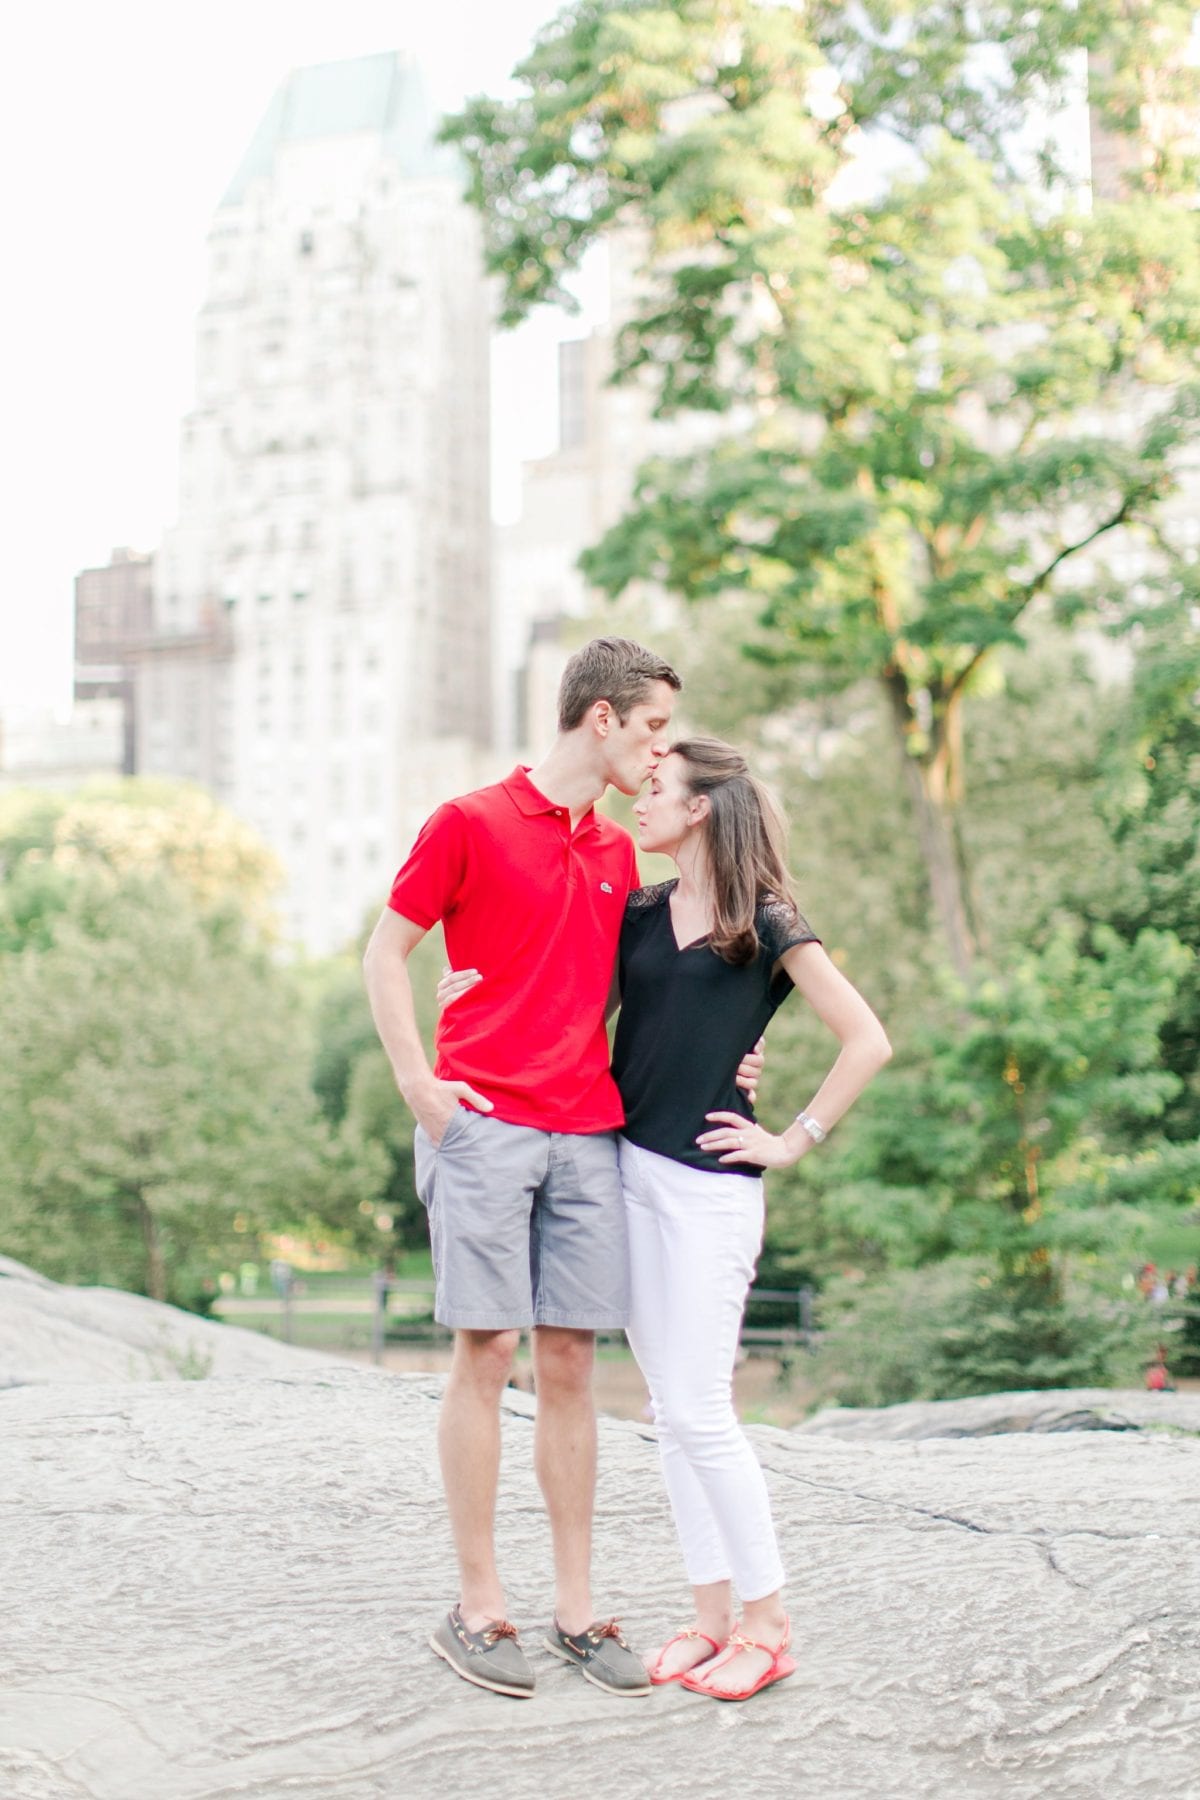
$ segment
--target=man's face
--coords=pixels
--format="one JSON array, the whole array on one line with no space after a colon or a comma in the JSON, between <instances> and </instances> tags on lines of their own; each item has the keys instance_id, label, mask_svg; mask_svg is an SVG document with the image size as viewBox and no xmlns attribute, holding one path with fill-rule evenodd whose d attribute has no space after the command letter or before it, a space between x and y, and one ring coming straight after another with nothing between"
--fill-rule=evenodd
<instances>
[{"instance_id":1,"label":"man's face","mask_svg":"<svg viewBox=\"0 0 1200 1800\"><path fill-rule=\"evenodd\" d=\"M632 708L623 725L614 712L610 717L610 728L606 741L606 776L609 783L630 796L637 794L645 780L669 750L668 731L676 696L674 689L664 682L654 683L650 699Z\"/></svg>"}]
</instances>

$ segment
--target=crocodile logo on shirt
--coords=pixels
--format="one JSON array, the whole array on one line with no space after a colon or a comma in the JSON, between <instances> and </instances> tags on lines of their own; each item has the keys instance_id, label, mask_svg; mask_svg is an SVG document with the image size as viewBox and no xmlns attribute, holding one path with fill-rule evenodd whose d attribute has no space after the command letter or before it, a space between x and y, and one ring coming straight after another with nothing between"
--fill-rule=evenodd
<instances>
[{"instance_id":1,"label":"crocodile logo on shirt","mask_svg":"<svg viewBox=\"0 0 1200 1800\"><path fill-rule=\"evenodd\" d=\"M611 884L606 881L602 881L600 884L601 891L605 893L611 894L613 891Z\"/></svg>"}]
</instances>

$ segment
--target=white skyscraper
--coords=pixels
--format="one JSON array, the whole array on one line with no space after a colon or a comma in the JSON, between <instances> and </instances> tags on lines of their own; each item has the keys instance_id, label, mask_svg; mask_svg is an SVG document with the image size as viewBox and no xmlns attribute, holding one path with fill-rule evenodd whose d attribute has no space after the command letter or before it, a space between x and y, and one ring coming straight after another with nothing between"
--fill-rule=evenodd
<instances>
[{"instance_id":1,"label":"white skyscraper","mask_svg":"<svg viewBox=\"0 0 1200 1800\"><path fill-rule=\"evenodd\" d=\"M397 53L298 70L279 89L215 216L197 347L195 409L183 422L179 519L157 559L154 636L141 657L138 678L139 769L199 779L258 829L279 855L289 876L284 908L287 933L318 952L342 945L386 894L388 875L433 804L476 780L475 751L491 742L488 475L488 304L476 215L465 205L453 154L433 143L433 125L416 65Z\"/></svg>"}]
</instances>

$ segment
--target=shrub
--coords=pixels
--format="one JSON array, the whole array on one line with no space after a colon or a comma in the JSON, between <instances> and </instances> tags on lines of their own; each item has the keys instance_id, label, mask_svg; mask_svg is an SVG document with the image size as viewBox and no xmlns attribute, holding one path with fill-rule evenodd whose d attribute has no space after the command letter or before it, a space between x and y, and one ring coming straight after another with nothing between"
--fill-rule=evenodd
<instances>
[{"instance_id":1,"label":"shrub","mask_svg":"<svg viewBox=\"0 0 1200 1800\"><path fill-rule=\"evenodd\" d=\"M916 1399L938 1399L1001 1391L1104 1385L1134 1379L1140 1360L1149 1353L1151 1326L1143 1307L1120 1301L1103 1302L1069 1288L1061 1297L1048 1297L1033 1284L1000 1284L981 1261L959 1258L917 1270L896 1271L866 1283L834 1282L823 1293L819 1311L822 1334L814 1371L822 1394L850 1406L883 1406Z\"/></svg>"}]
</instances>

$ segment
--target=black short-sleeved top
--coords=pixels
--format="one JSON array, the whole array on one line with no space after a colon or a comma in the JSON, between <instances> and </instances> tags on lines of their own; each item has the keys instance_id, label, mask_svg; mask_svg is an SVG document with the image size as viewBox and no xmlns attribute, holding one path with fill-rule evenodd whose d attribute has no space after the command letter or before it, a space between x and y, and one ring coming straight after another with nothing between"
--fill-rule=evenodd
<instances>
[{"instance_id":1,"label":"black short-sleeved top","mask_svg":"<svg viewBox=\"0 0 1200 1800\"><path fill-rule=\"evenodd\" d=\"M794 986L786 972L772 973L779 957L796 944L820 941L797 911L782 901L768 900L757 908L755 923L760 948L753 962L738 966L724 961L705 938L680 948L675 941L669 902L676 880L633 891L628 897L618 950L621 1006L611 1063L625 1110L624 1135L640 1147L696 1168L759 1177L762 1168L751 1164L726 1164L699 1149L695 1137L710 1128L704 1115L715 1110L736 1112L753 1122L755 1115L747 1097L736 1085L736 1068Z\"/></svg>"}]
</instances>

